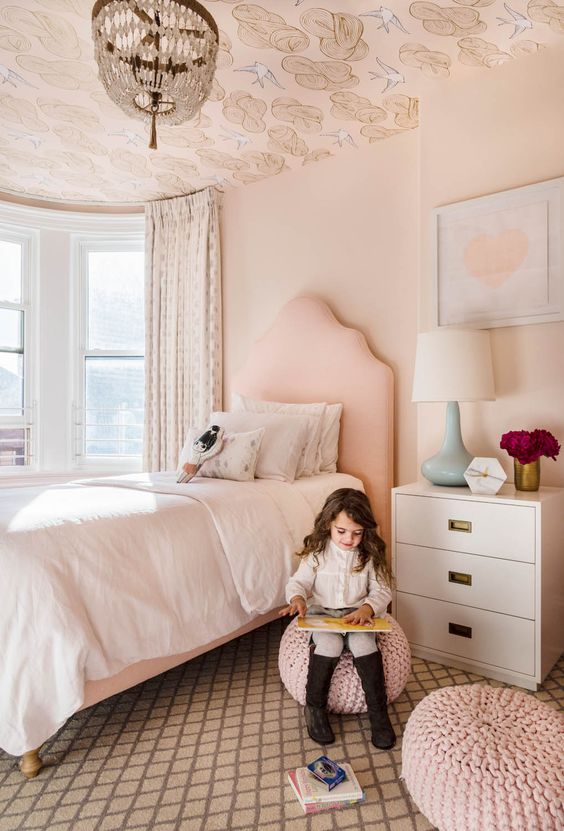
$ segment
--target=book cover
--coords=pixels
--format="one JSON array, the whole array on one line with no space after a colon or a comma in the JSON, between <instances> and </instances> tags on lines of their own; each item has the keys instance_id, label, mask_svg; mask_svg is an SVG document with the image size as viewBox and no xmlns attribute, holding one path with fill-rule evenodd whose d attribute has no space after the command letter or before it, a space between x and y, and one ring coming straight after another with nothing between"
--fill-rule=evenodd
<instances>
[{"instance_id":1,"label":"book cover","mask_svg":"<svg viewBox=\"0 0 564 831\"><path fill-rule=\"evenodd\" d=\"M305 803L297 781L297 770L288 770L288 780L305 814L311 814L329 810L341 809L364 802L364 794L361 790L361 798L347 799L312 802ZM300 770L306 770L305 767Z\"/></svg>"},{"instance_id":2,"label":"book cover","mask_svg":"<svg viewBox=\"0 0 564 831\"><path fill-rule=\"evenodd\" d=\"M354 624L346 623L340 618L334 618L329 616L315 615L307 615L302 618L298 618L298 628L308 631L331 631L344 632L365 631L386 632L391 631L392 627L390 622L382 618L373 618L369 624Z\"/></svg>"},{"instance_id":3,"label":"book cover","mask_svg":"<svg viewBox=\"0 0 564 831\"><path fill-rule=\"evenodd\" d=\"M332 789L328 790L327 786L313 776L306 766L295 769L296 779L304 803L334 802L352 800L357 800L363 797L363 791L349 763L343 763L342 767L347 777Z\"/></svg>"},{"instance_id":4,"label":"book cover","mask_svg":"<svg viewBox=\"0 0 564 831\"><path fill-rule=\"evenodd\" d=\"M338 764L325 755L323 755L307 765L308 770L320 781L326 786L328 790L331 790L346 778L346 773Z\"/></svg>"}]
</instances>

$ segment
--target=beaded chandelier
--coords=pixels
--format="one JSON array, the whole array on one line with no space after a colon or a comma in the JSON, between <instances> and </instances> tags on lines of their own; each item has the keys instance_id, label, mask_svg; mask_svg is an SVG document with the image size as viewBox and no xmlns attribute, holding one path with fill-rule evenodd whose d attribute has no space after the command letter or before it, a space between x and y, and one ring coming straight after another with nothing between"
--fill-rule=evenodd
<instances>
[{"instance_id":1,"label":"beaded chandelier","mask_svg":"<svg viewBox=\"0 0 564 831\"><path fill-rule=\"evenodd\" d=\"M126 113L151 122L150 148L156 149L156 131L157 121L171 125L178 124L195 116L209 95L214 76L219 37L216 23L207 10L194 0L96 0L92 10L92 33L100 78L110 98Z\"/></svg>"}]
</instances>

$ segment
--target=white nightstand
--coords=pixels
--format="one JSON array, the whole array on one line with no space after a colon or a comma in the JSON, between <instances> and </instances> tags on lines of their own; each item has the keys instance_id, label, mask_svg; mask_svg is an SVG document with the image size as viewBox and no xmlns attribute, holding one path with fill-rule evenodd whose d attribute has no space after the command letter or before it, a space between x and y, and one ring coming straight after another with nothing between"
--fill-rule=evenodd
<instances>
[{"instance_id":1,"label":"white nightstand","mask_svg":"<svg viewBox=\"0 0 564 831\"><path fill-rule=\"evenodd\" d=\"M512 485L504 485L496 496L473 495L468 488L437 487L423 482L392 489L392 566L396 581L394 596L394 615L406 633L414 655L536 690L564 649L564 488L543 488L533 493L517 492Z\"/></svg>"}]
</instances>

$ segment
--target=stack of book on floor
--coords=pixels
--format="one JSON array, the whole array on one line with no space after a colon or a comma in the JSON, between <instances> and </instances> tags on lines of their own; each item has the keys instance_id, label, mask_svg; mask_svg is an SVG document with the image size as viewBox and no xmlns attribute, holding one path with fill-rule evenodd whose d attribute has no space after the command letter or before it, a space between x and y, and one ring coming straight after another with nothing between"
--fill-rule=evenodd
<instances>
[{"instance_id":1,"label":"stack of book on floor","mask_svg":"<svg viewBox=\"0 0 564 831\"><path fill-rule=\"evenodd\" d=\"M288 772L288 778L302 808L305 813L315 813L326 810L342 808L361 803L364 799L364 794L351 766L343 762L341 766L345 774L345 778L337 784L330 788L313 774L311 768L315 763L309 766L297 768Z\"/></svg>"}]
</instances>

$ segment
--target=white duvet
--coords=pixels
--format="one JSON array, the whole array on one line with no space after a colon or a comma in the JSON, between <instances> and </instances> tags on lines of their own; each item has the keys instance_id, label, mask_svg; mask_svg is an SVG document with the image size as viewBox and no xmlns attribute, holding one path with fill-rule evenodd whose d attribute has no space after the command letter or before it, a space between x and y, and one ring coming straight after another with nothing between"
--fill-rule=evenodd
<instances>
[{"instance_id":1,"label":"white duvet","mask_svg":"<svg viewBox=\"0 0 564 831\"><path fill-rule=\"evenodd\" d=\"M187 485L176 485L174 474L144 474L42 488L28 487L0 490L0 747L15 756L39 746L82 706L85 681L103 679L142 659L174 655L202 646L239 628L250 619L283 603L283 589L294 566L293 558L325 497L337 487L363 487L357 479L340 473L289 484L259 479L248 483L197 478Z\"/></svg>"}]
</instances>

